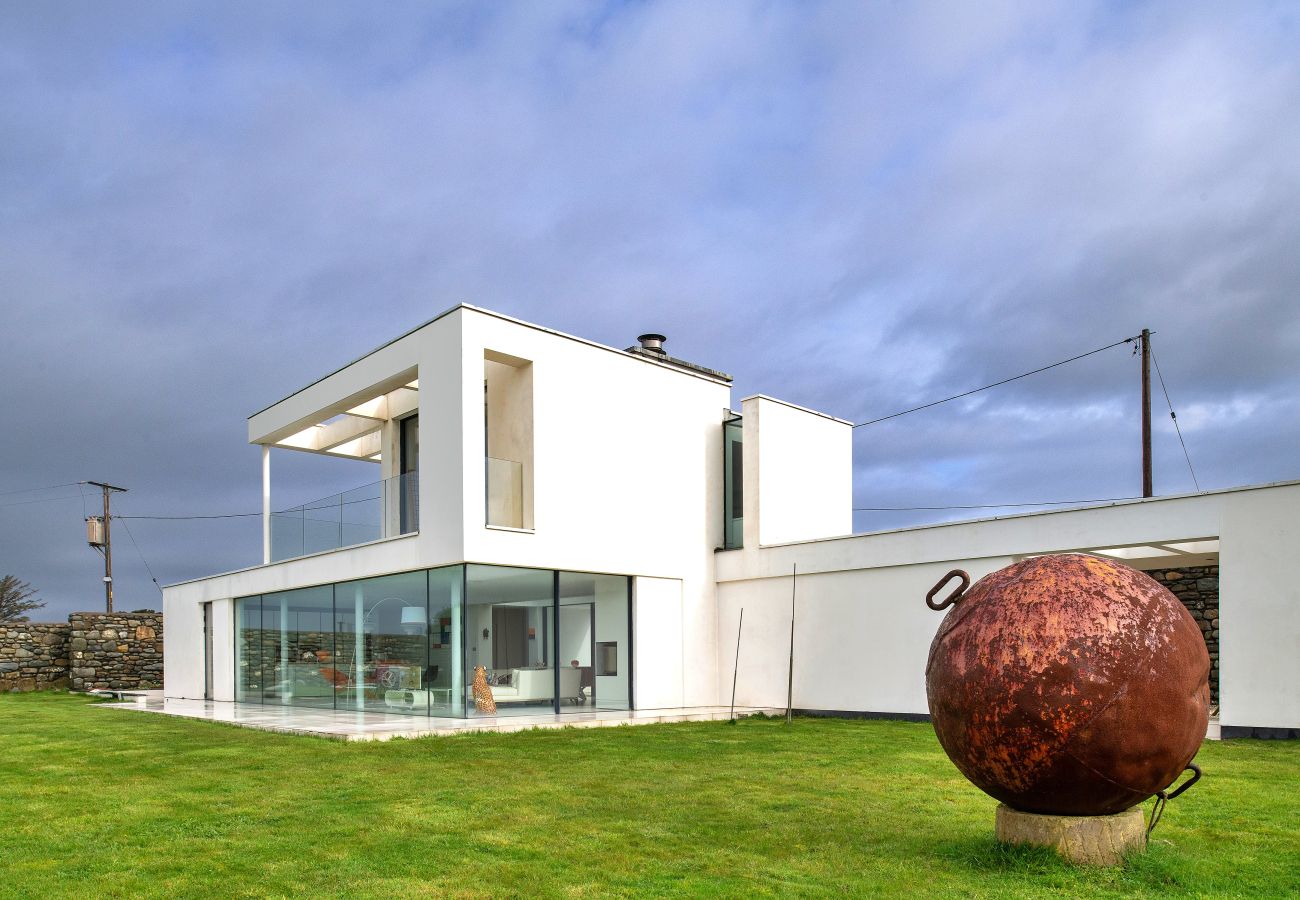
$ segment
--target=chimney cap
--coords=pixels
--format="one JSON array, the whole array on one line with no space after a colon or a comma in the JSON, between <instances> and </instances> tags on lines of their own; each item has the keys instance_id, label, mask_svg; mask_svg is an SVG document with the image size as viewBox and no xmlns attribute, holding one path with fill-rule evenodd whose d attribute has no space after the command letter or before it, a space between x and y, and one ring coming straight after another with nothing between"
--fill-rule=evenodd
<instances>
[{"instance_id":1,"label":"chimney cap","mask_svg":"<svg viewBox=\"0 0 1300 900\"><path fill-rule=\"evenodd\" d=\"M646 351L666 355L666 352L661 345L667 340L666 336L656 333L648 333L639 335L637 339L642 349Z\"/></svg>"}]
</instances>

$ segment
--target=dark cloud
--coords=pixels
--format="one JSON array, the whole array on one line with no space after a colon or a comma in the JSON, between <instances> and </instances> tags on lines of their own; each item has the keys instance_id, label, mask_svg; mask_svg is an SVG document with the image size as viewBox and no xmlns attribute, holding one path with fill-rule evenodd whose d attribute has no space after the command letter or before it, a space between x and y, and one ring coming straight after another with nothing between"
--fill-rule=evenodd
<instances>
[{"instance_id":1,"label":"dark cloud","mask_svg":"<svg viewBox=\"0 0 1300 900\"><path fill-rule=\"evenodd\" d=\"M174 514L254 511L259 506L258 453L244 442L246 415L453 303L465 300L621 347L642 330L666 330L674 353L736 374L736 398L758 390L861 421L1017 373L1150 328L1204 488L1296 477L1300 259L1300 72L1296 17L1278 6L1190 4L506 4L345 6L9 4L0 16L0 296L4 298L1 491L95 478L129 485L124 512ZM912 506L1117 496L1137 492L1136 363L1121 348L977 397L860 430L856 438L857 506ZM40 586L53 614L99 604L98 558L81 543L81 494L63 488L50 503L11 505L29 495L0 495L0 567ZM255 519L184 523L136 521L131 530L163 582L253 563L261 540ZM356 485L376 474L363 464L278 454L275 501L286 505ZM1157 490L1192 487L1167 417L1156 429ZM121 606L158 601L132 546L118 539ZM863 530L949 515L862 514Z\"/></svg>"}]
</instances>

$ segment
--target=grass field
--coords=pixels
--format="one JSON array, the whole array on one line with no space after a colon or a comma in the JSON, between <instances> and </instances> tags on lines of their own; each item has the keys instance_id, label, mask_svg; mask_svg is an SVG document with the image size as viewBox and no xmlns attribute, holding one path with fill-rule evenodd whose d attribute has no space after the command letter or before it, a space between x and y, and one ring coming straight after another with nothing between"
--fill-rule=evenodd
<instances>
[{"instance_id":1,"label":"grass field","mask_svg":"<svg viewBox=\"0 0 1300 900\"><path fill-rule=\"evenodd\" d=\"M80 696L0 694L0 897L168 896L583 896L649 894L753 895L758 894L962 896L1300 895L1300 743L1242 741L1206 744L1198 757L1207 777L1170 806L1147 854L1116 870L1085 870L1062 864L1050 852L1002 849L991 838L994 802L967 784L944 757L928 725L886 721L766 720L462 736L373 744L345 744L94 706Z\"/></svg>"}]
</instances>

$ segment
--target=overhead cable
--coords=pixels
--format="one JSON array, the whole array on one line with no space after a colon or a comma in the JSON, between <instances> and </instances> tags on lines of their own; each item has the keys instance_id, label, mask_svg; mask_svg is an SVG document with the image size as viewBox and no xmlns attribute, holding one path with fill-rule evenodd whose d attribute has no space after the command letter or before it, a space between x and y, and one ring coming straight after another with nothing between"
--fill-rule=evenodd
<instances>
[{"instance_id":1,"label":"overhead cable","mask_svg":"<svg viewBox=\"0 0 1300 900\"><path fill-rule=\"evenodd\" d=\"M1196 475L1175 413L1155 354L1154 348L1149 345L1152 357L1166 402L1179 440L1182 447L1191 476L1197 492L1200 492L1199 482Z\"/></svg>"},{"instance_id":2,"label":"overhead cable","mask_svg":"<svg viewBox=\"0 0 1300 900\"><path fill-rule=\"evenodd\" d=\"M74 501L80 499L78 496L66 496L64 497L57 497L41 498L11 502L11 503L0 504L0 508L4 508L43 503L66 501Z\"/></svg>"},{"instance_id":3,"label":"overhead cable","mask_svg":"<svg viewBox=\"0 0 1300 900\"><path fill-rule=\"evenodd\" d=\"M1132 336L1124 339L1054 363L971 390L905 410L853 425L853 428L868 426L965 397L1073 362L1137 340L1139 336Z\"/></svg>"},{"instance_id":4,"label":"overhead cable","mask_svg":"<svg viewBox=\"0 0 1300 900\"><path fill-rule=\"evenodd\" d=\"M72 482L43 487L12 490L6 491L0 491L0 496L5 496L13 494L28 493L32 493L47 490L51 490L59 488L79 485L81 482Z\"/></svg>"},{"instance_id":5,"label":"overhead cable","mask_svg":"<svg viewBox=\"0 0 1300 900\"><path fill-rule=\"evenodd\" d=\"M143 554L130 529L128 524L124 521L122 524L147 571L152 581L162 594L162 588ZM120 519L120 516L113 516L112 519Z\"/></svg>"}]
</instances>

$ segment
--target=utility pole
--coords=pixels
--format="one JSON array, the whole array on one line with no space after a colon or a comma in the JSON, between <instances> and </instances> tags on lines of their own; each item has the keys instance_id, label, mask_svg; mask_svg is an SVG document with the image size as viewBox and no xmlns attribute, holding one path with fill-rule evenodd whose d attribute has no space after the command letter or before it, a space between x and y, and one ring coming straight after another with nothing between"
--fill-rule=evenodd
<instances>
[{"instance_id":1,"label":"utility pole","mask_svg":"<svg viewBox=\"0 0 1300 900\"><path fill-rule=\"evenodd\" d=\"M111 547L111 529L110 498L112 492L126 492L127 489L100 482L88 481L83 483L99 487L102 491L103 501L102 533L99 541L94 540L93 529L88 531L88 542L103 554L105 562L105 572L103 580L105 589L106 612L113 613L113 589Z\"/></svg>"},{"instance_id":2,"label":"utility pole","mask_svg":"<svg viewBox=\"0 0 1300 900\"><path fill-rule=\"evenodd\" d=\"M1142 425L1142 494L1144 498L1153 496L1151 425L1150 380L1150 330L1145 328L1141 332L1140 342L1141 364L1141 384L1142 398L1141 403Z\"/></svg>"}]
</instances>

